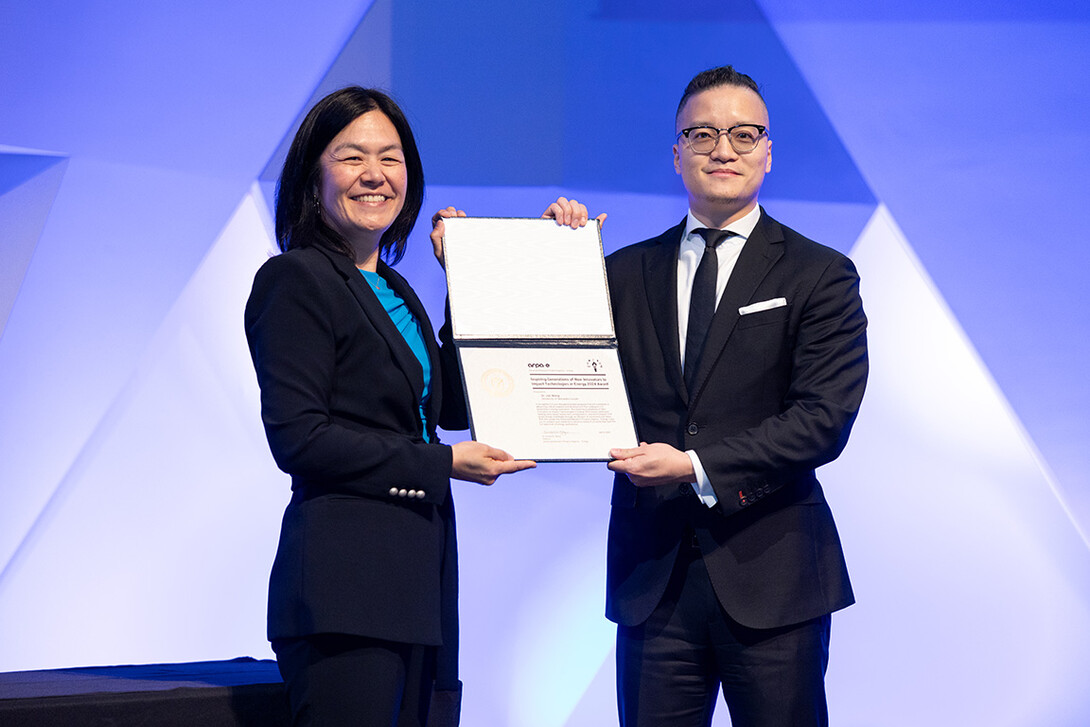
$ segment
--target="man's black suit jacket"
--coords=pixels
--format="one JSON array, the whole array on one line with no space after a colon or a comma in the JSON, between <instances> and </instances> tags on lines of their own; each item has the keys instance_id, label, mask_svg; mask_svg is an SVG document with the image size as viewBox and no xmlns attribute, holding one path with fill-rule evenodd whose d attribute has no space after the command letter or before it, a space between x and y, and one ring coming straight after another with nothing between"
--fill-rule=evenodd
<instances>
[{"instance_id":1,"label":"man's black suit jacket","mask_svg":"<svg viewBox=\"0 0 1090 727\"><path fill-rule=\"evenodd\" d=\"M682 538L691 530L697 538L716 593L725 611L740 624L755 628L772 628L801 622L850 605L854 599L834 521L814 469L836 458L844 447L863 395L868 367L863 313L855 268L848 258L777 223L764 212L745 244L717 308L692 392L686 390L681 368L678 336L676 266L684 221L660 236L618 250L607 258L608 279L621 358L641 440L696 451L719 501L712 509L699 502L688 485L635 488L623 473L615 476L608 543L607 617L626 626L644 622L662 597ZM744 315L738 309L781 297L787 304Z\"/></svg>"},{"instance_id":2,"label":"man's black suit jacket","mask_svg":"<svg viewBox=\"0 0 1090 727\"><path fill-rule=\"evenodd\" d=\"M272 257L257 273L245 313L246 332L261 391L262 416L272 453L279 467L292 476L292 498L284 514L280 540L270 580L268 635L271 640L322 633L352 634L415 644L455 646L457 578L453 507L449 482L452 460L450 447L436 444L435 427L464 428L464 408L444 406L442 375L444 364L426 312L406 280L380 261L379 272L419 321L433 370L426 415L432 443L425 443L418 410L423 386L422 367L361 273L347 256L319 247L306 247ZM407 490L422 491L424 497L409 497ZM460 385L449 399L460 399ZM449 417L439 422L442 408Z\"/></svg>"}]
</instances>

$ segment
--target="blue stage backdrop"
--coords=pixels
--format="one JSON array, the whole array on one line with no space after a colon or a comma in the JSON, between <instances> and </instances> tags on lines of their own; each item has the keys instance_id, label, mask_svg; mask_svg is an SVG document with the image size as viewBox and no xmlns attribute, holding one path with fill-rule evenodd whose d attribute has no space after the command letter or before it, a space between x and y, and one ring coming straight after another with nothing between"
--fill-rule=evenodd
<instances>
[{"instance_id":1,"label":"blue stage backdrop","mask_svg":"<svg viewBox=\"0 0 1090 727\"><path fill-rule=\"evenodd\" d=\"M683 216L686 202L671 162L673 112L684 83L701 69L730 62L761 81L770 109L775 162L761 201L773 216L856 259L870 323L873 379L845 455L820 473L843 535L859 603L835 617L828 691L835 725L1078 727L1090 723L1084 676L1090 671L1090 422L1087 207L1090 151L1090 8L1067 0L988 2L797 0L478 2L346 0L159 3L14 1L0 10L0 670L271 656L264 639L265 588L289 481L271 462L259 420L258 394L242 331L242 310L255 269L273 252L269 205L279 163L301 115L322 94L348 83L382 86L403 103L419 136L429 187L425 214L450 203L477 215L535 216L561 192L610 215L602 233L607 252L664 230ZM464 725L600 727L614 722L612 627L603 617L604 551L610 479L603 465L549 465L486 488L456 483L462 554ZM438 320L446 291L422 224L401 267Z\"/></svg>"}]
</instances>

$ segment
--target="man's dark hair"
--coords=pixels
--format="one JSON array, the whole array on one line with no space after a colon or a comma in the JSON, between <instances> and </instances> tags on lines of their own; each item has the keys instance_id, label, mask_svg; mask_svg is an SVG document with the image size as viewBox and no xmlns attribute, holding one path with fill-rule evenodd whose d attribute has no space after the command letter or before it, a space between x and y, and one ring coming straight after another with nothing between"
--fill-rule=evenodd
<instances>
[{"instance_id":1,"label":"man's dark hair","mask_svg":"<svg viewBox=\"0 0 1090 727\"><path fill-rule=\"evenodd\" d=\"M315 245L323 245L353 257L353 250L347 241L321 219L318 192L320 176L320 156L332 140L358 117L370 111L380 111L391 121L399 136L406 163L407 185L403 209L381 238L380 252L391 265L403 257L407 238L415 223L423 202L424 182L421 160L409 123L398 105L387 95L377 90L351 86L331 93L318 102L305 117L289 149L277 184L275 210L275 234L280 251Z\"/></svg>"},{"instance_id":2,"label":"man's dark hair","mask_svg":"<svg viewBox=\"0 0 1090 727\"><path fill-rule=\"evenodd\" d=\"M680 116L681 111L691 96L706 90L721 86L736 86L750 89L764 102L757 83L749 76L735 70L731 65L706 70L694 76L685 89L677 108L675 120Z\"/></svg>"}]
</instances>

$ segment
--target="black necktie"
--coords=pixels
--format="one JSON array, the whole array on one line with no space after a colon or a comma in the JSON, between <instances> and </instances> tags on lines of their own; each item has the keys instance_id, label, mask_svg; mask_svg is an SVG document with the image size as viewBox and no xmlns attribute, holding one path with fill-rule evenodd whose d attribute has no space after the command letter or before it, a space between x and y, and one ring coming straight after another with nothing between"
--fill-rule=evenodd
<instances>
[{"instance_id":1,"label":"black necktie","mask_svg":"<svg viewBox=\"0 0 1090 727\"><path fill-rule=\"evenodd\" d=\"M687 389L692 394L694 387L694 378L716 305L716 290L718 263L716 248L721 241L735 234L729 231L704 228L694 230L705 239L705 248L694 277L692 286L685 346L684 376Z\"/></svg>"}]
</instances>

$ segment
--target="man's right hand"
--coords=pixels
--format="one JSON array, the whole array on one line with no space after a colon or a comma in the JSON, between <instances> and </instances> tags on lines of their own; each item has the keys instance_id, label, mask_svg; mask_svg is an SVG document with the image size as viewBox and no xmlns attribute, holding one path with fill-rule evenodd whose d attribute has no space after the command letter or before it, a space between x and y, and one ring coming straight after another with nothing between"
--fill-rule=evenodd
<instances>
[{"instance_id":1,"label":"man's right hand","mask_svg":"<svg viewBox=\"0 0 1090 727\"><path fill-rule=\"evenodd\" d=\"M609 453L612 460L607 465L610 470L626 474L631 482L638 487L642 487L693 482L696 477L691 460L686 453L664 443L649 443L641 442L637 448L612 448Z\"/></svg>"}]
</instances>

